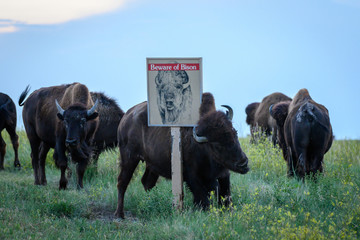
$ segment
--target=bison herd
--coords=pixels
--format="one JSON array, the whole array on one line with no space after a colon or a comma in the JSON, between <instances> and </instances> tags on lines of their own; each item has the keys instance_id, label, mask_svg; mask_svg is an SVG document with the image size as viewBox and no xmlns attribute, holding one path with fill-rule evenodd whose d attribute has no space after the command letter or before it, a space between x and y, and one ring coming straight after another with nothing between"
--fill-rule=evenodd
<instances>
[{"instance_id":1,"label":"bison herd","mask_svg":"<svg viewBox=\"0 0 360 240\"><path fill-rule=\"evenodd\" d=\"M45 162L48 151L54 149L53 160L61 172L59 189L67 189L68 158L76 164L77 182L78 189L83 187L83 176L90 161L97 162L100 153L106 149L120 147L120 173L118 177L118 203L115 215L124 219L124 196L135 169L140 161L145 162L146 168L141 181L145 190L149 190L155 186L159 176L171 179L171 139L169 127L149 127L147 102L137 104L124 113L114 100L101 93L89 91L85 85L78 83L41 88L29 94L29 86L21 93L18 103L23 107L23 120L27 136L30 143L35 185L46 185ZM260 102L251 103L246 108L246 123L250 125L251 141L255 143L259 132L271 137L273 144L280 147L288 167L288 175L301 178L323 171L323 156L331 147L333 136L328 111L324 106L314 101L306 89L301 89L292 99L281 93L274 93L267 96ZM232 124L233 109L226 105L222 105L227 109L226 113L216 110L214 96L210 93L203 93L199 111L200 117L196 127L181 127L181 134L183 165L183 178L193 195L193 202L204 209L208 208L210 192L216 191L220 204L228 205L231 201L230 186L230 170L244 175L249 171L248 158L241 148L237 133ZM6 94L0 93L0 133L5 127L10 136L15 154L14 167L20 167L18 156L18 137L16 133L16 110L14 102ZM0 134L0 169L4 169L5 143Z\"/></svg>"}]
</instances>

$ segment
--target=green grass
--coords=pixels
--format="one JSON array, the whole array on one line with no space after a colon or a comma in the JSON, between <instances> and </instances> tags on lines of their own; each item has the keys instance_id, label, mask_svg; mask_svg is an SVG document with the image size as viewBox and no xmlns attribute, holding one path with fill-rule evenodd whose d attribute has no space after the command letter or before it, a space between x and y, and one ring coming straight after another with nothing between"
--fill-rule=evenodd
<instances>
[{"instance_id":1,"label":"green grass","mask_svg":"<svg viewBox=\"0 0 360 240\"><path fill-rule=\"evenodd\" d=\"M233 204L229 210L213 204L208 211L201 211L192 206L192 195L186 187L184 209L181 213L172 208L171 182L161 178L155 188L148 193L144 191L140 181L144 168L144 164L140 164L126 193L125 200L125 220L120 220L113 217L117 202L116 178L119 171L117 151L104 152L100 157L97 170L91 167L87 170L84 180L84 190L76 190L76 173L70 178L68 191L58 191L60 171L54 167L51 151L48 155L46 171L48 186L35 186L31 164L29 144L24 131L19 131L20 142L19 155L22 166L22 170L15 170L13 166L14 153L7 133L2 133L7 145L7 151L5 163L5 170L0 172L0 239L158 239L360 239L360 140L341 140L335 141L330 151L325 156L325 173L315 182L309 178L303 182L286 176L286 165L279 148L273 148L269 141L261 141L256 145L251 145L248 138L240 139L241 145L250 160L251 171L245 175L231 173L231 183Z\"/></svg>"}]
</instances>

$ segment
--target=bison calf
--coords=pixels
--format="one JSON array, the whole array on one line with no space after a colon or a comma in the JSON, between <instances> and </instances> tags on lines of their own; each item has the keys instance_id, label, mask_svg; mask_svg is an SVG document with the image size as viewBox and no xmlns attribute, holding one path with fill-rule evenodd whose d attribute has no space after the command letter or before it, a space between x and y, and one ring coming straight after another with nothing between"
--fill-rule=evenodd
<instances>
[{"instance_id":1,"label":"bison calf","mask_svg":"<svg viewBox=\"0 0 360 240\"><path fill-rule=\"evenodd\" d=\"M322 164L324 155L331 147L333 139L332 129L327 108L324 106L315 102L310 96L307 89L301 89L296 95L292 101L278 103L270 107L269 111L271 115L276 121L279 131L279 144L282 149L284 157L288 165L288 176L296 175L303 179L305 175L314 175L317 171L322 172L323 168Z\"/></svg>"}]
</instances>

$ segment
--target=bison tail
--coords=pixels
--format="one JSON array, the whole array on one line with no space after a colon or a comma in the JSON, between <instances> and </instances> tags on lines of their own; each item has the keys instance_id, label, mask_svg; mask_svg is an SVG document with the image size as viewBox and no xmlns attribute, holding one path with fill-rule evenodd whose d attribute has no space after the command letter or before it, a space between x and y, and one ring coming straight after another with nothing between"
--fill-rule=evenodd
<instances>
[{"instance_id":1,"label":"bison tail","mask_svg":"<svg viewBox=\"0 0 360 240\"><path fill-rule=\"evenodd\" d=\"M26 88L21 94L19 98L18 104L20 105L18 106L22 106L24 105L24 101L27 95L30 90L30 86L28 85Z\"/></svg>"},{"instance_id":2,"label":"bison tail","mask_svg":"<svg viewBox=\"0 0 360 240\"><path fill-rule=\"evenodd\" d=\"M314 113L315 107L313 104L309 103L307 103L305 109L304 109L308 114L311 119L315 121L328 132L329 132L329 127L320 120L319 119Z\"/></svg>"}]
</instances>

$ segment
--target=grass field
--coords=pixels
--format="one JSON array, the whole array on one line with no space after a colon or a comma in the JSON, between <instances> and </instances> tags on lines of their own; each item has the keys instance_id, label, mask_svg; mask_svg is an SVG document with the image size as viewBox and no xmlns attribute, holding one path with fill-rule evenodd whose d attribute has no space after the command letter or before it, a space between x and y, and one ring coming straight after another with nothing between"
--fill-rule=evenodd
<instances>
[{"instance_id":1,"label":"grass field","mask_svg":"<svg viewBox=\"0 0 360 240\"><path fill-rule=\"evenodd\" d=\"M9 136L3 130L2 134L7 144L7 151L5 163L5 170L0 172L0 239L184 239L360 239L360 140L338 140L334 142L332 148L325 156L325 173L315 182L307 178L305 182L287 178L285 162L279 149L272 147L271 143L264 141L256 145L249 144L249 139L240 139L242 149L248 156L251 169L247 175L232 173L231 184L233 204L230 210L213 204L208 211L201 211L192 206L192 194L185 188L185 209L181 212L172 209L171 182L161 178L155 188L149 192L144 191L140 181L144 168L143 163L139 166L125 195L125 220L120 220L113 217L117 202L116 178L119 172L117 151L104 152L100 157L98 169L91 167L86 172L83 190L76 190L76 178L75 174L70 178L68 191L58 191L60 171L54 167L51 151L48 155L46 171L48 186L35 186L31 164L29 144L24 131L19 132L20 139L19 156L22 166L22 170L15 170L13 166L13 151Z\"/></svg>"}]
</instances>

